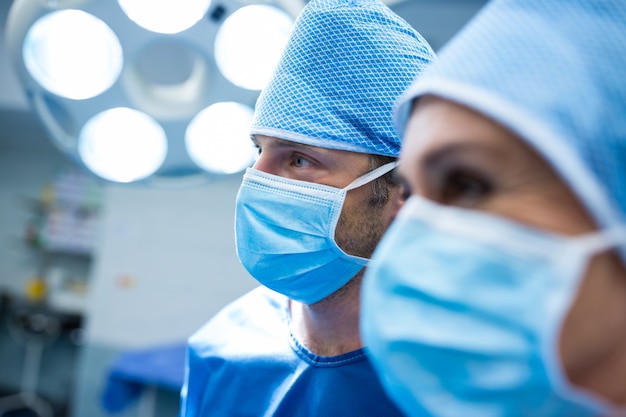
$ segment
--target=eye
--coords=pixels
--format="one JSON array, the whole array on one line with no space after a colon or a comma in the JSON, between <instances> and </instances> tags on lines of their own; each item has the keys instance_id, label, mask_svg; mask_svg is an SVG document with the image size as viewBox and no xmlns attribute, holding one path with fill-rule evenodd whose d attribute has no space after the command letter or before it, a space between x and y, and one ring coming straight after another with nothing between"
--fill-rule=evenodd
<instances>
[{"instance_id":1,"label":"eye","mask_svg":"<svg viewBox=\"0 0 626 417\"><path fill-rule=\"evenodd\" d=\"M457 169L445 174L442 181L440 189L440 198L442 203L451 205L468 206L478 203L489 195L493 188L492 184L481 174L463 169Z\"/></svg>"},{"instance_id":2,"label":"eye","mask_svg":"<svg viewBox=\"0 0 626 417\"><path fill-rule=\"evenodd\" d=\"M293 164L294 166L299 168L308 166L312 163L305 158L301 156L297 155L295 155L293 159Z\"/></svg>"}]
</instances>

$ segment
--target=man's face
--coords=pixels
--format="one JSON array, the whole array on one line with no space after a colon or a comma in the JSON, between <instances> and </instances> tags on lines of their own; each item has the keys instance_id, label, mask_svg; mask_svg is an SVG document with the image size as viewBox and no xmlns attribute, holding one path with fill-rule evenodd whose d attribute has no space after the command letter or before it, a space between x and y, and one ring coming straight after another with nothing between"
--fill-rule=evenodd
<instances>
[{"instance_id":1,"label":"man's face","mask_svg":"<svg viewBox=\"0 0 626 417\"><path fill-rule=\"evenodd\" d=\"M252 139L259 151L259 156L253 167L257 170L295 180L311 182L340 188L344 188L357 178L371 170L369 155L347 151L330 149L306 145L265 136L257 135ZM374 207L370 203L372 193L370 183L358 188L348 191L335 234L336 243L348 254L364 257L369 257L392 218L392 204Z\"/></svg>"}]
</instances>

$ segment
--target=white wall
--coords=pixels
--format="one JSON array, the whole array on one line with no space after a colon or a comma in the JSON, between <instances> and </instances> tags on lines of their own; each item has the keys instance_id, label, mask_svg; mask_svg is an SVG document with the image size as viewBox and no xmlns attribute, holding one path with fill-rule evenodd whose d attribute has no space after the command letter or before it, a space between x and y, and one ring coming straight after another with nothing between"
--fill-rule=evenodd
<instances>
[{"instance_id":1,"label":"white wall","mask_svg":"<svg viewBox=\"0 0 626 417\"><path fill-rule=\"evenodd\" d=\"M119 348L137 348L184 340L225 304L257 285L236 259L234 239L234 202L242 176L234 175L198 186L175 188L147 188L139 186L108 186L105 190L105 202L100 237L90 280L90 292L87 305L87 339L90 344L99 344Z\"/></svg>"}]
</instances>

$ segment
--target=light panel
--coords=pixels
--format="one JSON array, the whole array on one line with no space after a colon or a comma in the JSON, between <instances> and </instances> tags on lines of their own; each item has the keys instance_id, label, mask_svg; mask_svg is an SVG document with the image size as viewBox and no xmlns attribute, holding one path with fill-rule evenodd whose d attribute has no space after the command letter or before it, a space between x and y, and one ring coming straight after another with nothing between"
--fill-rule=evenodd
<instances>
[{"instance_id":1,"label":"light panel","mask_svg":"<svg viewBox=\"0 0 626 417\"><path fill-rule=\"evenodd\" d=\"M22 81L29 104L40 120L53 143L73 160L103 179L117 183L140 182L147 184L181 183L188 178L207 178L240 172L254 162L257 153L249 138L253 107L261 90L267 83L282 53L296 16L304 6L306 0L63 0L53 1L31 0L13 0L6 22L7 49Z\"/></svg>"},{"instance_id":2,"label":"light panel","mask_svg":"<svg viewBox=\"0 0 626 417\"><path fill-rule=\"evenodd\" d=\"M197 50L187 43L166 38L162 40L155 41L140 49L127 63L125 75L126 89L129 98L139 107L153 116L162 120L171 120L191 118L200 110L206 106L206 95L210 94L211 66Z\"/></svg>"}]
</instances>

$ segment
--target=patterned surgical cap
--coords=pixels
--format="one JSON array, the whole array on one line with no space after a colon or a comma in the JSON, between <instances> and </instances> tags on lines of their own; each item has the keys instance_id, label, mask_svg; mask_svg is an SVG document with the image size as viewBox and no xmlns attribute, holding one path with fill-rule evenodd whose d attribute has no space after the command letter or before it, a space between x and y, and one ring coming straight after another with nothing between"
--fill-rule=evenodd
<instances>
[{"instance_id":1,"label":"patterned surgical cap","mask_svg":"<svg viewBox=\"0 0 626 417\"><path fill-rule=\"evenodd\" d=\"M398 156L401 143L393 123L393 108L399 96L434 58L434 53L426 41L402 19L377 0L310 0L296 21L286 48L269 84L262 92L257 103L251 133L264 135L315 146L363 153Z\"/></svg>"},{"instance_id":2,"label":"patterned surgical cap","mask_svg":"<svg viewBox=\"0 0 626 417\"><path fill-rule=\"evenodd\" d=\"M487 5L441 52L437 63L429 68L406 93L397 114L398 131L403 133L412 100L420 95L433 94L467 106L493 119L517 134L547 160L578 196L600 227L609 228L626 224L626 5L625 1L591 0L495 0Z\"/></svg>"}]
</instances>

